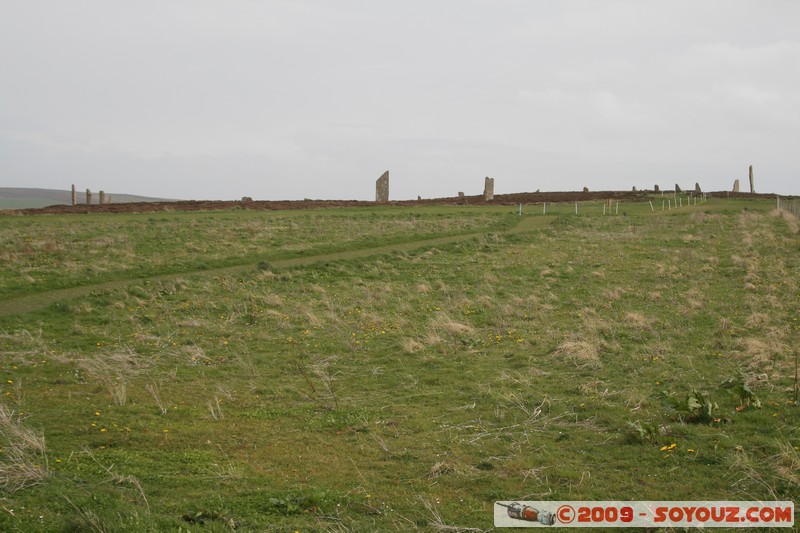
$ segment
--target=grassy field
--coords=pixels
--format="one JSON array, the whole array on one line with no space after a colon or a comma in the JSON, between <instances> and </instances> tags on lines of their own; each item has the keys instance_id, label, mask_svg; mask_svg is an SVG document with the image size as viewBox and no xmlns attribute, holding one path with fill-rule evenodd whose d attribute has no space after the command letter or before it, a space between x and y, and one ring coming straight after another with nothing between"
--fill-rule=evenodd
<instances>
[{"instance_id":1,"label":"grassy field","mask_svg":"<svg viewBox=\"0 0 800 533\"><path fill-rule=\"evenodd\" d=\"M662 212L660 196L650 204L626 204L604 216L601 203L573 205L524 206L521 218L513 208L373 208L342 210L4 217L0 219L0 308L13 297L48 295L66 287L84 287L31 313L0 315L0 531L342 531L491 529L495 500L790 500L800 492L800 411L795 401L795 368L800 334L800 238L797 220L774 211L772 201L719 199Z\"/></svg>"}]
</instances>

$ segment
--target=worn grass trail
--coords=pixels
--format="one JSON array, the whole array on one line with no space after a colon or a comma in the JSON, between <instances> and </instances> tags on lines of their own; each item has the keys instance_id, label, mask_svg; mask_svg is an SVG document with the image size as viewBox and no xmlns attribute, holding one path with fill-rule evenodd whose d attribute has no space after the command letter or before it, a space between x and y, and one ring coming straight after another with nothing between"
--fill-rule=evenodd
<instances>
[{"instance_id":1,"label":"worn grass trail","mask_svg":"<svg viewBox=\"0 0 800 533\"><path fill-rule=\"evenodd\" d=\"M227 267L143 277L139 277L55 290L6 299L0 302L0 316L28 313L39 310L55 302L72 300L96 292L106 291L124 287L133 283L165 281L190 276L210 277L232 275L256 269L257 263L248 263ZM273 267L280 269L303 267L308 265L343 260L349 260L384 254L409 251L422 248L440 246L477 238L488 233L483 231L443 237L366 248L273 261ZM516 234L541 229L553 220L553 216L521 217L517 224L503 233Z\"/></svg>"}]
</instances>

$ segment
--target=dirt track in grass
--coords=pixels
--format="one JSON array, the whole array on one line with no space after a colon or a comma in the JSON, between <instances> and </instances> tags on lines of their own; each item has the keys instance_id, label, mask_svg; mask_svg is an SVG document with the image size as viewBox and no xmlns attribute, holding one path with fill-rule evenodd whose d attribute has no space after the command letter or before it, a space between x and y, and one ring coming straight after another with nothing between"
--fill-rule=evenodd
<instances>
[{"instance_id":1,"label":"dirt track in grass","mask_svg":"<svg viewBox=\"0 0 800 533\"><path fill-rule=\"evenodd\" d=\"M184 277L210 277L230 275L256 270L259 266L253 262L229 267L185 272L146 277L137 277L126 279L36 293L0 301L0 316L22 314L39 310L59 301L70 301L91 293L111 290L147 281L164 281ZM422 248L438 246L475 239L487 234L487 232L471 233L353 250L273 261L272 266L278 270L295 268L333 261L355 259L384 254L399 252L406 252ZM503 233L512 234L538 230L548 225L552 220L551 216L521 217L516 225Z\"/></svg>"}]
</instances>

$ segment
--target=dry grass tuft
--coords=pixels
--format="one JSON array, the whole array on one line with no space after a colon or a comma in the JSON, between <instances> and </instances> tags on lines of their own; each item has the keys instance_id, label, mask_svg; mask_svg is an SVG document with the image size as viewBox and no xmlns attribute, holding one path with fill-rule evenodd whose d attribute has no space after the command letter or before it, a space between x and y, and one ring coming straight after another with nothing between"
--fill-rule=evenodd
<instances>
[{"instance_id":1,"label":"dry grass tuft","mask_svg":"<svg viewBox=\"0 0 800 533\"><path fill-rule=\"evenodd\" d=\"M497 312L500 316L505 317L512 317L517 315L518 309L516 306L509 303L502 303L497 306Z\"/></svg>"},{"instance_id":2,"label":"dry grass tuft","mask_svg":"<svg viewBox=\"0 0 800 533\"><path fill-rule=\"evenodd\" d=\"M11 361L16 363L27 364L33 359L37 358L50 351L49 346L43 338L41 329L35 334L25 330L21 330L11 333L0 333L0 353L7 357L11 355Z\"/></svg>"},{"instance_id":3,"label":"dry grass tuft","mask_svg":"<svg viewBox=\"0 0 800 533\"><path fill-rule=\"evenodd\" d=\"M423 344L426 346L432 346L444 344L445 340L434 332L428 332L425 337Z\"/></svg>"},{"instance_id":4,"label":"dry grass tuft","mask_svg":"<svg viewBox=\"0 0 800 533\"><path fill-rule=\"evenodd\" d=\"M782 217L785 221L789 230L793 234L800 233L800 220L796 217L790 212L786 210L782 209L775 209L771 211L771 216L778 216Z\"/></svg>"},{"instance_id":5,"label":"dry grass tuft","mask_svg":"<svg viewBox=\"0 0 800 533\"><path fill-rule=\"evenodd\" d=\"M789 443L785 443L780 446L781 450L778 454L769 458L768 463L780 479L784 480L787 484L796 488L795 495L800 491L800 451Z\"/></svg>"},{"instance_id":6,"label":"dry grass tuft","mask_svg":"<svg viewBox=\"0 0 800 533\"><path fill-rule=\"evenodd\" d=\"M475 467L451 461L446 462L438 462L432 466L428 473L428 478L434 478L447 475L462 476L467 476L475 474L477 470Z\"/></svg>"},{"instance_id":7,"label":"dry grass tuft","mask_svg":"<svg viewBox=\"0 0 800 533\"><path fill-rule=\"evenodd\" d=\"M0 458L0 487L6 492L14 492L39 483L49 475L45 450L45 439L41 433L24 426L20 418L7 408L4 404L0 404L0 447L2 451Z\"/></svg>"},{"instance_id":8,"label":"dry grass tuft","mask_svg":"<svg viewBox=\"0 0 800 533\"><path fill-rule=\"evenodd\" d=\"M420 495L420 500L431 515L431 517L428 521L429 525L434 531L443 532L480 532L484 530L476 528L449 525L445 523L436 505L426 498L421 496Z\"/></svg>"},{"instance_id":9,"label":"dry grass tuft","mask_svg":"<svg viewBox=\"0 0 800 533\"><path fill-rule=\"evenodd\" d=\"M488 271L484 273L482 277L483 281L487 284L492 285L496 284L499 280L497 276L493 273L489 271Z\"/></svg>"},{"instance_id":10,"label":"dry grass tuft","mask_svg":"<svg viewBox=\"0 0 800 533\"><path fill-rule=\"evenodd\" d=\"M620 299L627 291L623 288L619 287L613 288L607 288L602 291L602 296L604 300L611 301L615 301Z\"/></svg>"},{"instance_id":11,"label":"dry grass tuft","mask_svg":"<svg viewBox=\"0 0 800 533\"><path fill-rule=\"evenodd\" d=\"M449 474L454 471L448 462L438 462L432 466L428 473L428 477L434 478Z\"/></svg>"},{"instance_id":12,"label":"dry grass tuft","mask_svg":"<svg viewBox=\"0 0 800 533\"><path fill-rule=\"evenodd\" d=\"M401 346L405 352L410 353L414 353L419 351L423 349L424 345L418 341L410 338L406 338L401 341Z\"/></svg>"},{"instance_id":13,"label":"dry grass tuft","mask_svg":"<svg viewBox=\"0 0 800 533\"><path fill-rule=\"evenodd\" d=\"M109 354L104 354L91 358L81 359L76 362L89 376L103 384L108 390L114 402L120 406L124 406L127 399L127 386L130 379L143 371L151 365L139 356L134 350L130 348Z\"/></svg>"},{"instance_id":14,"label":"dry grass tuft","mask_svg":"<svg viewBox=\"0 0 800 533\"><path fill-rule=\"evenodd\" d=\"M284 303L282 298L276 294L270 294L262 296L261 300L266 306L275 307L283 307Z\"/></svg>"},{"instance_id":15,"label":"dry grass tuft","mask_svg":"<svg viewBox=\"0 0 800 533\"><path fill-rule=\"evenodd\" d=\"M431 328L438 333L444 333L450 335L460 335L472 333L474 329L472 326L458 322L454 320L444 313L441 313L436 315L431 321Z\"/></svg>"},{"instance_id":16,"label":"dry grass tuft","mask_svg":"<svg viewBox=\"0 0 800 533\"><path fill-rule=\"evenodd\" d=\"M323 295L327 294L327 293L326 289L322 286L317 284L312 284L310 287L311 291L315 293Z\"/></svg>"},{"instance_id":17,"label":"dry grass tuft","mask_svg":"<svg viewBox=\"0 0 800 533\"><path fill-rule=\"evenodd\" d=\"M484 294L475 299L475 303L481 307L485 309L495 309L496 302L494 298L488 295Z\"/></svg>"},{"instance_id":18,"label":"dry grass tuft","mask_svg":"<svg viewBox=\"0 0 800 533\"><path fill-rule=\"evenodd\" d=\"M602 364L599 355L599 351L597 345L573 336L570 336L559 345L553 353L556 355L565 355L574 363L576 367L586 367L596 369L602 368Z\"/></svg>"},{"instance_id":19,"label":"dry grass tuft","mask_svg":"<svg viewBox=\"0 0 800 533\"><path fill-rule=\"evenodd\" d=\"M585 306L580 312L584 326L584 330L591 333L592 335L605 334L609 334L612 330L611 324L606 320L600 317L596 310Z\"/></svg>"},{"instance_id":20,"label":"dry grass tuft","mask_svg":"<svg viewBox=\"0 0 800 533\"><path fill-rule=\"evenodd\" d=\"M687 291L683 294L681 299L680 312L684 315L688 315L700 310L703 306L703 296L701 291L695 287Z\"/></svg>"},{"instance_id":21,"label":"dry grass tuft","mask_svg":"<svg viewBox=\"0 0 800 533\"><path fill-rule=\"evenodd\" d=\"M211 360L205 353L204 349L197 345L191 345L189 346L185 346L181 348L181 351L184 356L188 357L188 361L190 365L210 364Z\"/></svg>"},{"instance_id":22,"label":"dry grass tuft","mask_svg":"<svg viewBox=\"0 0 800 533\"><path fill-rule=\"evenodd\" d=\"M751 389L755 389L759 387L763 386L769 383L769 378L767 374L763 373L759 374L751 374L745 377L744 381L745 385Z\"/></svg>"},{"instance_id":23,"label":"dry grass tuft","mask_svg":"<svg viewBox=\"0 0 800 533\"><path fill-rule=\"evenodd\" d=\"M748 326L755 328L763 328L769 325L771 321L769 314L758 312L752 312L748 320Z\"/></svg>"},{"instance_id":24,"label":"dry grass tuft","mask_svg":"<svg viewBox=\"0 0 800 533\"><path fill-rule=\"evenodd\" d=\"M324 324L323 320L318 317L309 307L305 306L301 306L300 311L303 315L307 321L310 326L314 328L324 328Z\"/></svg>"},{"instance_id":25,"label":"dry grass tuft","mask_svg":"<svg viewBox=\"0 0 800 533\"><path fill-rule=\"evenodd\" d=\"M635 312L629 312L625 314L625 323L630 326L635 328L644 329L649 329L651 326L651 321L643 315L639 313Z\"/></svg>"},{"instance_id":26,"label":"dry grass tuft","mask_svg":"<svg viewBox=\"0 0 800 533\"><path fill-rule=\"evenodd\" d=\"M752 337L741 339L739 345L742 351L741 357L748 368L755 370L764 369L768 367L772 368L777 360L781 358L787 351L787 345L780 340L780 336L777 332L773 331L765 337L758 338Z\"/></svg>"}]
</instances>

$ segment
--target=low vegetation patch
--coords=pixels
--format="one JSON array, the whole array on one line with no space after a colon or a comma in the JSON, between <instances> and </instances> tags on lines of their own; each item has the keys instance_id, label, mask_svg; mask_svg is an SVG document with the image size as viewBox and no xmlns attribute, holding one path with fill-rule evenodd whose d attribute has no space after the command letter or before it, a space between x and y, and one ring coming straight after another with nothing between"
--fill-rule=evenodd
<instances>
[{"instance_id":1,"label":"low vegetation patch","mask_svg":"<svg viewBox=\"0 0 800 533\"><path fill-rule=\"evenodd\" d=\"M534 205L518 218L515 208L365 208L361 211L233 212L3 219L3 295L43 296L54 288L117 279L118 285L94 288L30 313L0 315L0 529L30 531L489 530L495 500L792 500L799 491L800 415L795 399L794 348L800 339L800 258L796 232L768 201L714 199L688 208L652 212L648 203L622 205L619 215L603 215L602 202L553 207L546 216ZM489 236L411 245L426 238L473 232Z\"/></svg>"}]
</instances>

